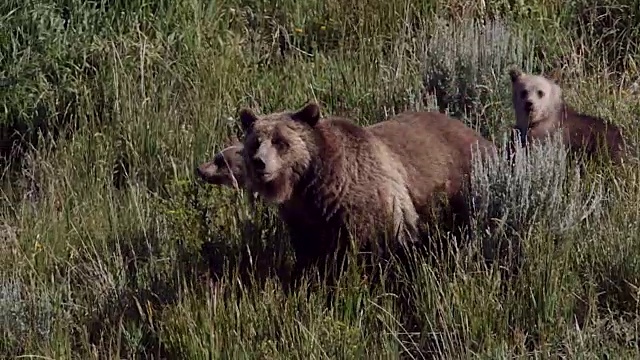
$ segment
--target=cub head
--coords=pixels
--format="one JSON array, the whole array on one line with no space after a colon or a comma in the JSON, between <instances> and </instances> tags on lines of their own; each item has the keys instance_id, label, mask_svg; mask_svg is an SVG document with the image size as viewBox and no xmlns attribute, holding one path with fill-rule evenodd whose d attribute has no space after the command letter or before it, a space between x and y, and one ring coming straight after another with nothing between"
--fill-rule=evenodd
<instances>
[{"instance_id":1,"label":"cub head","mask_svg":"<svg viewBox=\"0 0 640 360\"><path fill-rule=\"evenodd\" d=\"M244 109L240 111L239 118L245 136L244 145L244 161L247 177L253 189L267 200L279 204L289 200L297 183L310 166L313 158L317 155L316 135L315 128L320 120L320 106L314 102L309 102L301 108L295 111L287 111L260 116L255 115L250 109Z\"/></svg>"},{"instance_id":2,"label":"cub head","mask_svg":"<svg viewBox=\"0 0 640 360\"><path fill-rule=\"evenodd\" d=\"M198 166L196 172L199 178L211 184L226 186L237 188L244 187L245 181L245 175L244 164L242 155L243 151L243 146L241 142L237 142L215 154L213 159Z\"/></svg>"},{"instance_id":3,"label":"cub head","mask_svg":"<svg viewBox=\"0 0 640 360\"><path fill-rule=\"evenodd\" d=\"M548 120L553 121L562 110L562 91L560 87L551 80L544 77L525 73L517 68L513 68L508 72L512 83L512 97L513 105L516 117L516 127L524 138L530 128L538 123Z\"/></svg>"}]
</instances>

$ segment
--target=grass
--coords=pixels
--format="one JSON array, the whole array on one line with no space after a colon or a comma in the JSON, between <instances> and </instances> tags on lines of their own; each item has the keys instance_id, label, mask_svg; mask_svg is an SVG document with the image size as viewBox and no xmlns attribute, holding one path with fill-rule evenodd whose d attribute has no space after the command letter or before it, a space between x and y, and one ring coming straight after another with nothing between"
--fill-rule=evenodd
<instances>
[{"instance_id":1,"label":"grass","mask_svg":"<svg viewBox=\"0 0 640 360\"><path fill-rule=\"evenodd\" d=\"M522 6L509 1L432 0L427 2L345 1L177 1L173 2L33 0L0 3L0 164L0 357L87 358L468 358L557 357L580 358L638 358L638 298L640 282L640 226L638 172L633 166L622 169L600 166L577 173L557 145L519 155L514 170L500 157L479 165L474 177L474 242L456 257L460 266L450 269L417 260L417 275L409 290L413 308L401 310L387 283L370 290L357 267L349 270L331 308L325 305L326 290L321 286L308 297L283 292L279 278L288 276L292 258L286 234L270 207L251 212L244 194L195 182L194 167L211 157L238 128L235 118L239 106L252 106L264 112L297 107L309 99L320 101L326 114L348 115L366 125L407 109L435 109L449 112L500 144L513 121L507 68L514 63L528 71L558 74L568 101L580 110L605 117L622 126L636 144L640 103L632 85L638 81L640 11L633 1L537 1ZM511 265L500 260L487 266L475 256L479 250L493 252L504 242L516 244L518 272L504 276Z\"/></svg>"}]
</instances>

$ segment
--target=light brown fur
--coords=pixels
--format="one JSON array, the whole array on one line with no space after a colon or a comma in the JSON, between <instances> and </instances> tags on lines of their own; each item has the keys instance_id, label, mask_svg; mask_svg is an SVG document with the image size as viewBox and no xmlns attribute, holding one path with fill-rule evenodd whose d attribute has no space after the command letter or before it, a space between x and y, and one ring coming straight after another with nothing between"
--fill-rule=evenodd
<instances>
[{"instance_id":1,"label":"light brown fur","mask_svg":"<svg viewBox=\"0 0 640 360\"><path fill-rule=\"evenodd\" d=\"M257 195L246 180L246 172L244 164L243 151L243 143L234 137L229 145L214 155L214 158L210 161L205 162L199 165L196 169L196 175L202 180L210 184L219 186L230 187L236 190L242 189L248 192L248 200L251 207L255 205Z\"/></svg>"},{"instance_id":2,"label":"light brown fur","mask_svg":"<svg viewBox=\"0 0 640 360\"><path fill-rule=\"evenodd\" d=\"M381 139L397 155L407 172L410 194L415 207L425 221L446 221L445 228L450 231L465 223L470 214L465 193L467 182L471 172L472 148L477 146L480 150L479 155L484 155L489 151L495 151L494 144L485 139L477 132L458 120L438 112L404 112L387 120L368 127L369 131ZM431 210L441 205L446 205L448 211L457 218L430 219ZM448 204L439 204L435 202L440 194Z\"/></svg>"},{"instance_id":3,"label":"light brown fur","mask_svg":"<svg viewBox=\"0 0 640 360\"><path fill-rule=\"evenodd\" d=\"M327 222L335 216L342 217L357 227L362 226L365 233L372 232L372 224L379 224L382 220L377 216L406 216L409 224L416 220L409 205L406 209L398 210L410 202L405 183L406 174L392 152L378 139L356 124L341 118L330 118L320 121L319 107L314 103L310 103L296 112L282 112L253 118L245 139L245 164L249 181L262 196L273 203L286 207L302 205L306 211L319 211ZM376 222L362 221L371 217L376 218ZM396 219L396 225L401 226L400 221Z\"/></svg>"},{"instance_id":4,"label":"light brown fur","mask_svg":"<svg viewBox=\"0 0 640 360\"><path fill-rule=\"evenodd\" d=\"M398 244L415 238L418 217L412 203L406 181L407 175L401 164L383 142L355 123L341 118L320 119L320 110L317 104L309 103L297 111L287 111L258 117L249 110L243 110L240 116L245 135L245 166L247 170L247 178L253 188L268 201L278 205L282 219L287 224L297 259L297 272L314 263L322 266L330 255L337 251L345 253L348 235L355 235L359 248L381 254ZM399 238L387 244L378 244L378 238L385 235Z\"/></svg>"},{"instance_id":5,"label":"light brown fur","mask_svg":"<svg viewBox=\"0 0 640 360\"><path fill-rule=\"evenodd\" d=\"M563 141L573 153L591 156L599 152L603 145L605 152L614 163L620 163L623 159L626 146L621 131L616 125L608 123L603 119L577 112L564 101L561 88L553 81L545 77L525 73L517 68L513 68L508 72L512 83L512 101L516 117L516 125L513 127L519 131L522 145L534 139L543 139L557 129L561 129L563 136Z\"/></svg>"},{"instance_id":6,"label":"light brown fur","mask_svg":"<svg viewBox=\"0 0 640 360\"><path fill-rule=\"evenodd\" d=\"M240 117L246 135L244 143L247 178L253 188L265 198L278 205L282 219L287 224L298 259L303 267L334 251L342 241L336 232L349 229L359 236L359 244L373 250L376 241L375 237L391 219L397 233L408 234L397 242L415 239L418 211L426 216L434 202L433 196L442 191L456 205L466 209L462 193L464 178L470 173L472 144L479 143L482 148L494 146L461 122L439 113L403 113L390 120L365 128L345 119L334 117L320 119L319 108L315 103L310 103L297 111L287 111L258 117L249 110L241 110Z\"/></svg>"}]
</instances>

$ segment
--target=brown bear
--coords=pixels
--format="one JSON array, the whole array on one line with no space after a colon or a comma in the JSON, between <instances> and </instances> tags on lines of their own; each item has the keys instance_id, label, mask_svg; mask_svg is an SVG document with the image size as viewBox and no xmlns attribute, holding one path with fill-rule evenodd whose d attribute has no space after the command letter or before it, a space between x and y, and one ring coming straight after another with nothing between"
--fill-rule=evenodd
<instances>
[{"instance_id":1,"label":"brown bear","mask_svg":"<svg viewBox=\"0 0 640 360\"><path fill-rule=\"evenodd\" d=\"M323 269L324 264L330 266L327 256L337 254L340 262L349 244L348 235L357 235L356 243L359 250L368 250L377 255L385 254L390 247L415 240L418 216L410 198L406 172L401 163L382 141L357 124L342 118L320 119L320 108L316 103L310 102L297 111L285 111L257 117L250 109L240 110L240 120L245 134L244 147L245 167L249 185L266 200L277 205L282 219L287 226L297 259L294 277L311 264L317 264L322 272L335 269ZM378 236L386 236L393 241L386 244L378 244Z\"/></svg>"},{"instance_id":2,"label":"brown bear","mask_svg":"<svg viewBox=\"0 0 640 360\"><path fill-rule=\"evenodd\" d=\"M439 195L443 195L451 214L457 216L459 220L449 217L449 224L441 224L442 218L438 219L440 225L448 225L444 228L452 231L460 219L463 225L470 215L466 197L467 185L471 172L473 149L479 150L478 155L485 156L497 150L494 144L460 121L438 112L420 112L408 111L368 127L369 131L385 142L400 159L409 176L410 194L417 211L423 219L437 220L429 217L434 208L444 204L436 204Z\"/></svg>"},{"instance_id":3,"label":"brown bear","mask_svg":"<svg viewBox=\"0 0 640 360\"><path fill-rule=\"evenodd\" d=\"M577 112L564 101L561 88L554 82L546 77L524 73L519 69L514 67L509 70L512 86L512 100L516 118L514 129L520 133L520 142L523 146L533 139L541 139L547 136L557 129L561 129L563 141L571 153L578 155L584 154L590 157L599 153L606 154L615 165L622 162L626 148L626 144L619 127L600 118ZM602 153L600 149L606 149Z\"/></svg>"},{"instance_id":4,"label":"brown bear","mask_svg":"<svg viewBox=\"0 0 640 360\"><path fill-rule=\"evenodd\" d=\"M459 121L438 113L405 113L370 127L362 127L347 119L336 117L320 118L320 107L312 101L297 111L285 111L257 117L250 109L240 110L239 117L244 133L244 156L247 180L255 191L269 201L278 205L280 216L288 227L296 258L296 275L311 264L327 265L326 256L339 249L344 253L345 233L357 234L357 246L373 251L391 250L387 247L378 247L376 236L389 229L384 225L391 221L393 234L398 236L392 246L416 241L418 211L425 213L432 203L434 193L442 191L455 201L460 202L463 179L469 172L472 144L479 142L482 147L493 145Z\"/></svg>"},{"instance_id":5,"label":"brown bear","mask_svg":"<svg viewBox=\"0 0 640 360\"><path fill-rule=\"evenodd\" d=\"M214 155L213 160L201 164L196 170L196 174L203 180L211 184L231 187L237 189L244 188L245 184L245 177L244 164L242 155L243 145L238 140L234 140L233 144L223 149Z\"/></svg>"}]
</instances>

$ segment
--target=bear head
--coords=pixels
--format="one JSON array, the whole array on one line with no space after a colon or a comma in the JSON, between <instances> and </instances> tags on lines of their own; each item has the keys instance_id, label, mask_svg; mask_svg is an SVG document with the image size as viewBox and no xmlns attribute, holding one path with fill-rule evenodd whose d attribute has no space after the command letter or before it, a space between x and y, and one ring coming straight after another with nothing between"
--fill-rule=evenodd
<instances>
[{"instance_id":1,"label":"bear head","mask_svg":"<svg viewBox=\"0 0 640 360\"><path fill-rule=\"evenodd\" d=\"M320 120L320 106L314 102L309 102L297 111L287 111L258 116L248 109L242 109L239 113L239 118L244 134L244 163L247 175L246 179L251 183L251 187L268 201L278 204L285 202L291 198L296 185L303 175L307 172L318 152L316 126Z\"/></svg>"},{"instance_id":2,"label":"bear head","mask_svg":"<svg viewBox=\"0 0 640 360\"><path fill-rule=\"evenodd\" d=\"M512 99L516 117L516 124L515 128L520 131L522 137L525 137L530 128L544 121L554 121L562 111L563 101L561 88L551 80L544 77L525 73L517 68L512 68L509 73L512 84Z\"/></svg>"},{"instance_id":3,"label":"bear head","mask_svg":"<svg viewBox=\"0 0 640 360\"><path fill-rule=\"evenodd\" d=\"M213 159L198 166L196 172L199 178L211 184L226 186L237 188L244 186L245 171L242 153L243 153L243 147L242 143L237 142L232 145L227 147L214 155Z\"/></svg>"}]
</instances>

